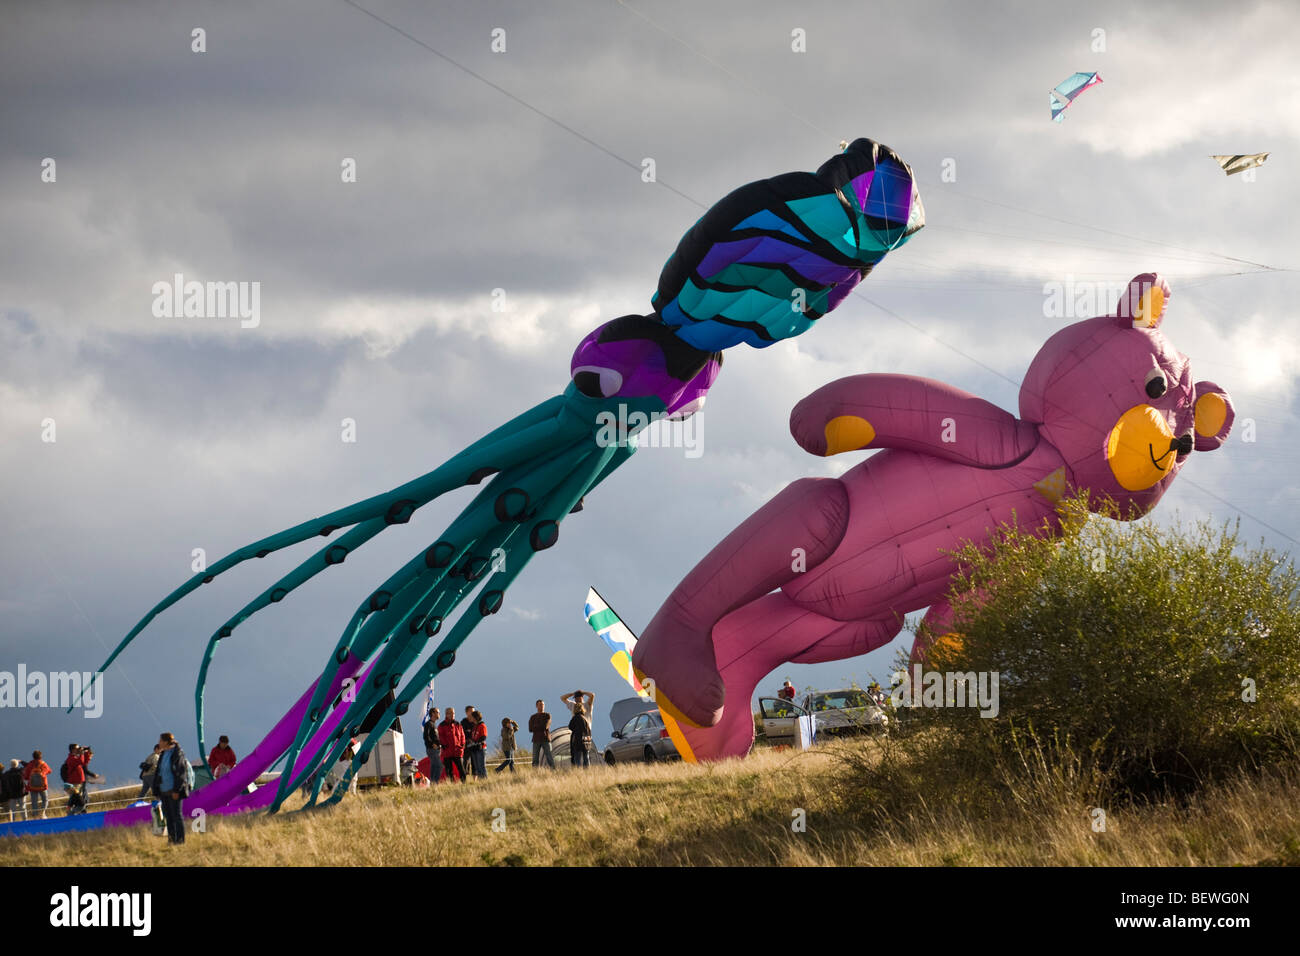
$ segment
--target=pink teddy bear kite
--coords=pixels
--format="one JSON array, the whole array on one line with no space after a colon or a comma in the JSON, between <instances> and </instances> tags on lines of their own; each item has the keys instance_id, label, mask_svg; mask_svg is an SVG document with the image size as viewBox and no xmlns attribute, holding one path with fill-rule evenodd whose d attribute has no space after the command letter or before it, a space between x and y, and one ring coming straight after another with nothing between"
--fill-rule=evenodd
<instances>
[{"instance_id":1,"label":"pink teddy bear kite","mask_svg":"<svg viewBox=\"0 0 1300 956\"><path fill-rule=\"evenodd\" d=\"M1059 499L1077 489L1088 489L1095 506L1104 495L1143 514L1155 506L1193 451L1210 451L1223 445L1234 418L1230 397L1213 382L1193 382L1189 362L1160 331L1171 289L1156 273L1134 277L1114 314L1078 322L1053 334L1033 359L1019 392L1020 419L976 396L935 380L892 374L858 374L830 383L798 402L791 415L791 433L804 450L820 456L867 449L882 449L837 478L803 478L792 483L719 543L677 586L638 642L632 657L637 676L653 678L657 704L681 725L677 743L685 759L714 759L747 754L755 736L749 702L759 681L784 662L811 663L852 658L884 645L898 634L903 616L929 606L925 621L941 634L950 611L944 600L956 567L948 552L966 541L987 542L996 527L1013 520L1046 536L1060 533Z\"/></svg>"}]
</instances>

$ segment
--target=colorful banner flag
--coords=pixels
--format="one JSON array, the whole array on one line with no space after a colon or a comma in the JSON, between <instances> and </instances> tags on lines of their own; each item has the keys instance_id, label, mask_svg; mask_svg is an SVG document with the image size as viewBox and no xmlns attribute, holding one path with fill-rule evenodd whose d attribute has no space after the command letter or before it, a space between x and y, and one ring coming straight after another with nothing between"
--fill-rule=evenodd
<instances>
[{"instance_id":1,"label":"colorful banner flag","mask_svg":"<svg viewBox=\"0 0 1300 956\"><path fill-rule=\"evenodd\" d=\"M637 641L634 634L594 588L589 588L584 611L585 618L588 624L612 652L610 663L643 700L653 701L653 697L639 681L632 666L631 657ZM658 708L666 729L683 761L695 763L696 759L690 746L677 722L662 708Z\"/></svg>"},{"instance_id":2,"label":"colorful banner flag","mask_svg":"<svg viewBox=\"0 0 1300 956\"><path fill-rule=\"evenodd\" d=\"M636 645L636 639L629 628L607 604L594 588L590 588L586 600L584 612L588 624L612 652L610 663L623 679L627 681L641 698L648 701L651 697L636 678L632 668L631 655Z\"/></svg>"}]
</instances>

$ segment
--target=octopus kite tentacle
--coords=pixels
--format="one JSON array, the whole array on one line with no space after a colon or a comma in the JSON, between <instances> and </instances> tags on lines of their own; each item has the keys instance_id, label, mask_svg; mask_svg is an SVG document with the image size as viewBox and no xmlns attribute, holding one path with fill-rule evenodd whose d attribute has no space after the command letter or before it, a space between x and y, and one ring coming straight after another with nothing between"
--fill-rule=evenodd
<instances>
[{"instance_id":1,"label":"octopus kite tentacle","mask_svg":"<svg viewBox=\"0 0 1300 956\"><path fill-rule=\"evenodd\" d=\"M354 647L359 628L370 615L387 610L395 595L428 572L437 572L430 586L456 569L463 551L498 520L497 513L509 515L509 510L528 497L533 480L553 480L566 469L562 452L544 460L541 466L529 464L510 465L517 456L507 449L496 463L507 468L482 490L448 533L467 543L458 550L445 540L440 540L412 559L368 596L357 609L336 646L333 661L326 669L326 682L320 686L309 713L318 713L322 702L319 698L341 659L352 649L365 660L379 644L378 640ZM560 433L560 425L553 421L546 424L547 444L553 444ZM526 439L524 451L530 455L535 451L533 437ZM205 670L220 632L209 645L209 652L204 661ZM202 677L195 696L201 701ZM385 620L396 616L386 612ZM542 426L532 425L529 430Z\"/></svg>"},{"instance_id":2,"label":"octopus kite tentacle","mask_svg":"<svg viewBox=\"0 0 1300 956\"><path fill-rule=\"evenodd\" d=\"M356 749L354 760L338 795L346 791L346 786L382 734L437 673L451 666L458 648L482 619L500 610L506 590L536 552L555 544L560 523L576 506L583 496L613 471L611 464L625 460L635 451L626 434L619 444L602 447L592 440L568 474L538 506L534 512L516 519L516 524L501 523L493 538L477 543L466 564L495 571L483 584L478 604L464 613L421 669L395 699L366 742ZM365 718L392 688L368 686L354 704L344 723ZM587 408L578 420L597 421L596 411L602 404L574 393L570 396L576 408ZM320 770L333 765L350 741L339 739L328 754L317 755L314 762ZM407 658L390 670L394 675L402 673L424 647L422 642L396 649ZM470 589L463 587L454 595L453 603L457 605ZM280 801L299 783L294 781L285 784ZM499 547L503 556L499 563L489 556ZM455 540L454 525L441 540ZM481 572L464 576L475 584Z\"/></svg>"},{"instance_id":3,"label":"octopus kite tentacle","mask_svg":"<svg viewBox=\"0 0 1300 956\"><path fill-rule=\"evenodd\" d=\"M383 631L375 627L369 636L362 632L350 650L337 652L328 668L332 671L339 656L370 654L381 643L387 642L375 665L375 679L354 689L355 696L340 728L340 735L328 743L334 751L318 750L309 756L298 779L282 777L275 807L315 771L332 765L357 731L359 724L373 708L400 680L402 674L429 639L441 632L444 620L480 582L490 561L476 561L475 544L490 555L513 529L502 527L489 532L485 538L472 540L459 550L430 587L407 589L416 598L390 608L395 614L391 617L385 611ZM314 706L306 714L290 753L296 756L298 749L324 714Z\"/></svg>"},{"instance_id":4,"label":"octopus kite tentacle","mask_svg":"<svg viewBox=\"0 0 1300 956\"><path fill-rule=\"evenodd\" d=\"M466 464L479 454L491 455L507 436L517 442L516 431L547 420L564 401L560 395L540 404L492 432L433 471L387 492L304 522L240 548L195 575L152 608L128 633L99 668L94 677L108 668L135 638L161 613L201 586L210 583L223 573L252 558L260 558L317 536L328 537L339 529L381 517L385 526L407 523L416 509L439 496L466 484L477 484L492 471L478 472ZM335 551L339 543L318 553L307 565L320 559L310 577L333 564L342 563L348 552ZM232 629L245 618L237 617L226 625ZM519 451L526 456L527 446ZM219 638L229 636L218 631Z\"/></svg>"},{"instance_id":5,"label":"octopus kite tentacle","mask_svg":"<svg viewBox=\"0 0 1300 956\"><path fill-rule=\"evenodd\" d=\"M724 350L744 343L759 349L802 333L840 304L881 259L924 226L924 212L911 170L891 149L867 139L857 139L813 172L790 173L742 186L710 208L683 237L660 277L651 315L628 315L605 323L582 340L572 357L568 389L494 430L429 473L383 493L291 527L232 552L167 595L136 624L99 669L106 670L155 617L199 587L241 563L341 529L348 529L257 596L212 634L204 651L194 697L200 754L205 756L204 691L215 649L249 617L274 604L394 524L406 524L419 508L457 488L491 479L440 537L365 596L343 629L293 738L272 810L314 773L313 805L320 794L325 769L338 760L369 713L398 685L436 635L443 639L414 672L357 752L331 802L338 799L383 732L437 674L453 664L457 650L481 621L501 608L506 590L537 552L554 546L564 517L582 509L583 498L632 455L636 433L657 418L681 419L698 411L720 371ZM371 661L364 684L336 691L341 666L354 671L357 661ZM442 626L476 590L480 595L447 630Z\"/></svg>"},{"instance_id":6,"label":"octopus kite tentacle","mask_svg":"<svg viewBox=\"0 0 1300 956\"><path fill-rule=\"evenodd\" d=\"M522 571L535 552L528 548L515 557L508 557L505 570L494 571L486 580L479 603L460 617L450 632L434 652L412 676L363 743L357 750L343 781L329 799L335 803L344 794L351 779L395 718L406 711L410 703L436 675L454 664L456 651L482 619L499 611L507 588ZM539 510L539 525L562 520L589 489L616 451L613 446L586 457L582 466L577 469L548 497Z\"/></svg>"},{"instance_id":7,"label":"octopus kite tentacle","mask_svg":"<svg viewBox=\"0 0 1300 956\"><path fill-rule=\"evenodd\" d=\"M574 392L567 397L566 414L557 416L557 433L563 432L570 443L558 453L534 466L524 465L498 474L435 544L414 558L378 591L379 602L372 598L357 611L341 639L318 687L327 687L339 660L351 653L364 659L406 624L407 639L418 636L410 626L416 605L439 588L434 600L452 593L454 599L439 606L436 627L432 620L424 625L425 637L431 637L471 589L454 586L455 574L474 585L490 569L500 564L519 569L537 552L556 544L560 522L588 490L611 472L610 463L631 455L630 435L623 436L622 443L601 448L596 437L599 404ZM581 489L565 509L538 519L530 502L541 501L540 511L548 513L553 489L565 489L576 474L581 475ZM322 713L319 689L291 749L291 759L296 760L298 748ZM366 614L383 610L384 631L375 630L367 641L355 626ZM441 570L422 593L412 590L428 568ZM358 716L363 718L378 701L366 696L353 703ZM495 604L489 613L497 612L502 596L487 588L483 599ZM398 607L393 595L406 588L420 597L406 600ZM277 806L297 784L283 778ZM526 540L516 532L523 522L529 524ZM662 410L656 399L649 402L647 412ZM391 688L382 688L380 698Z\"/></svg>"}]
</instances>

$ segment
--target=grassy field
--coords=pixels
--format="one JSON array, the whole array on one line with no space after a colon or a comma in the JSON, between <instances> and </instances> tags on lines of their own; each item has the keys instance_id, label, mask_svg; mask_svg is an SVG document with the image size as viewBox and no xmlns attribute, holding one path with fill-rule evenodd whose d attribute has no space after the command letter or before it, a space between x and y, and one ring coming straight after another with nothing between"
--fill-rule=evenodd
<instances>
[{"instance_id":1,"label":"grassy field","mask_svg":"<svg viewBox=\"0 0 1300 956\"><path fill-rule=\"evenodd\" d=\"M209 820L207 833L193 834L177 849L143 829L0 841L1 866L82 865L258 865L263 866L550 865L1225 865L1300 864L1300 774L1294 771L1210 789L1185 807L1156 806L1110 812L1105 833L1093 832L1087 806L1062 805L1028 818L974 823L941 806L918 806L909 818L866 826L844 811L845 755L874 745L865 741L845 741L807 752L759 750L747 759L709 766L679 764L595 766L588 772L535 772L526 767L512 777L493 774L487 783L361 793L323 811ZM793 827L800 816L807 821L803 833Z\"/></svg>"}]
</instances>

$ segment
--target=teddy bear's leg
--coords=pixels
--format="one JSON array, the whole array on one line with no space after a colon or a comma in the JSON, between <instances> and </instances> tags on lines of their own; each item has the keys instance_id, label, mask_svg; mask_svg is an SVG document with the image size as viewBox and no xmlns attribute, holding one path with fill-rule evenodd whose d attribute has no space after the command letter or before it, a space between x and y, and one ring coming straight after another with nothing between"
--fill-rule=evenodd
<instances>
[{"instance_id":1,"label":"teddy bear's leg","mask_svg":"<svg viewBox=\"0 0 1300 956\"><path fill-rule=\"evenodd\" d=\"M722 540L678 585L639 638L631 660L638 675L654 679L657 704L678 721L692 726L711 726L721 718L726 692L715 651L714 626L722 617L776 590L830 555L842 539L849 521L848 492L838 479L802 479L793 482Z\"/></svg>"},{"instance_id":2,"label":"teddy bear's leg","mask_svg":"<svg viewBox=\"0 0 1300 956\"><path fill-rule=\"evenodd\" d=\"M780 592L769 594L724 617L714 628L713 635L727 702L720 719L715 725L703 728L680 725L694 760L714 760L747 754L754 740L754 726L750 703L758 683L786 661L808 663L853 657L885 644L897 634L902 624L895 618L852 622L837 621L797 605Z\"/></svg>"}]
</instances>

